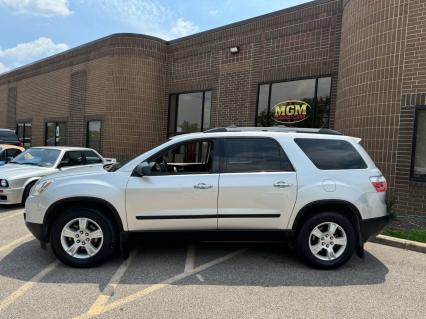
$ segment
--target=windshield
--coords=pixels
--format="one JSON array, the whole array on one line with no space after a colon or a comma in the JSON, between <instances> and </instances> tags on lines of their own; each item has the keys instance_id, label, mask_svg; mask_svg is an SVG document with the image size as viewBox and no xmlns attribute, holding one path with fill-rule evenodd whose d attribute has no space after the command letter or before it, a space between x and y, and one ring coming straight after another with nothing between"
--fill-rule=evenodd
<instances>
[{"instance_id":1,"label":"windshield","mask_svg":"<svg viewBox=\"0 0 426 319\"><path fill-rule=\"evenodd\" d=\"M39 166L44 167L52 167L57 160L60 154L59 150L52 149L36 148L32 148L22 153L10 162L10 164L29 165Z\"/></svg>"}]
</instances>

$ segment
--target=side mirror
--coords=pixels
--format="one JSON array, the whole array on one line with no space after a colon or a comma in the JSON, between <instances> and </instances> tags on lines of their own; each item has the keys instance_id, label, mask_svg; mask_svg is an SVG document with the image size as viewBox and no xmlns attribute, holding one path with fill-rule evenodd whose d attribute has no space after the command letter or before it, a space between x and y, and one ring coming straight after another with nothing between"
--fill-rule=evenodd
<instances>
[{"instance_id":1,"label":"side mirror","mask_svg":"<svg viewBox=\"0 0 426 319\"><path fill-rule=\"evenodd\" d=\"M140 176L140 177L147 176L151 175L151 170L150 166L148 162L143 162L136 166L134 170L136 174Z\"/></svg>"},{"instance_id":2,"label":"side mirror","mask_svg":"<svg viewBox=\"0 0 426 319\"><path fill-rule=\"evenodd\" d=\"M13 156L9 156L9 158L8 156L5 162L8 163L14 159L14 157Z\"/></svg>"}]
</instances>

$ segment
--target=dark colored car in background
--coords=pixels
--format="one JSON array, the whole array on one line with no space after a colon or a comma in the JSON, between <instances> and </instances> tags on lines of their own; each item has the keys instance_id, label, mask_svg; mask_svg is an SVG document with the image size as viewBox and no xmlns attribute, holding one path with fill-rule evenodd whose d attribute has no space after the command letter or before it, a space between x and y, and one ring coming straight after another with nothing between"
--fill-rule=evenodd
<instances>
[{"instance_id":1,"label":"dark colored car in background","mask_svg":"<svg viewBox=\"0 0 426 319\"><path fill-rule=\"evenodd\" d=\"M5 144L19 146L23 146L21 142L18 138L16 134L13 130L7 129L0 129L0 144Z\"/></svg>"}]
</instances>

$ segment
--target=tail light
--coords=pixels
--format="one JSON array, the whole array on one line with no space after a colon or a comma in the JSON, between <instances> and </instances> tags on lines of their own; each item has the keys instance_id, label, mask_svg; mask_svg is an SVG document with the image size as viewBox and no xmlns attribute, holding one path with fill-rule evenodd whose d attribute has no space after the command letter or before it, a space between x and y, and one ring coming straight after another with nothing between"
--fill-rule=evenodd
<instances>
[{"instance_id":1,"label":"tail light","mask_svg":"<svg viewBox=\"0 0 426 319\"><path fill-rule=\"evenodd\" d=\"M386 192L388 185L386 180L384 176L376 176L374 177L370 177L370 180L373 186L377 192Z\"/></svg>"},{"instance_id":2,"label":"tail light","mask_svg":"<svg viewBox=\"0 0 426 319\"><path fill-rule=\"evenodd\" d=\"M17 146L24 147L24 145L23 141L19 141L19 145Z\"/></svg>"}]
</instances>

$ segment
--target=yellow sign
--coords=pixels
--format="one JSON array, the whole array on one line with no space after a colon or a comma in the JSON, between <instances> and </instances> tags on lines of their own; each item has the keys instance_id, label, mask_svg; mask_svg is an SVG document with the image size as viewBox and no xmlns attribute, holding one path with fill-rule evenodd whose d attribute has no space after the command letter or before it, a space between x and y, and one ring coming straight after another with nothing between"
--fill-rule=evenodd
<instances>
[{"instance_id":1,"label":"yellow sign","mask_svg":"<svg viewBox=\"0 0 426 319\"><path fill-rule=\"evenodd\" d=\"M272 108L271 113L272 118L275 122L285 124L297 123L305 120L310 117L311 110L311 106L307 103L303 101L295 100L286 100L288 101L281 102L277 104Z\"/></svg>"}]
</instances>

